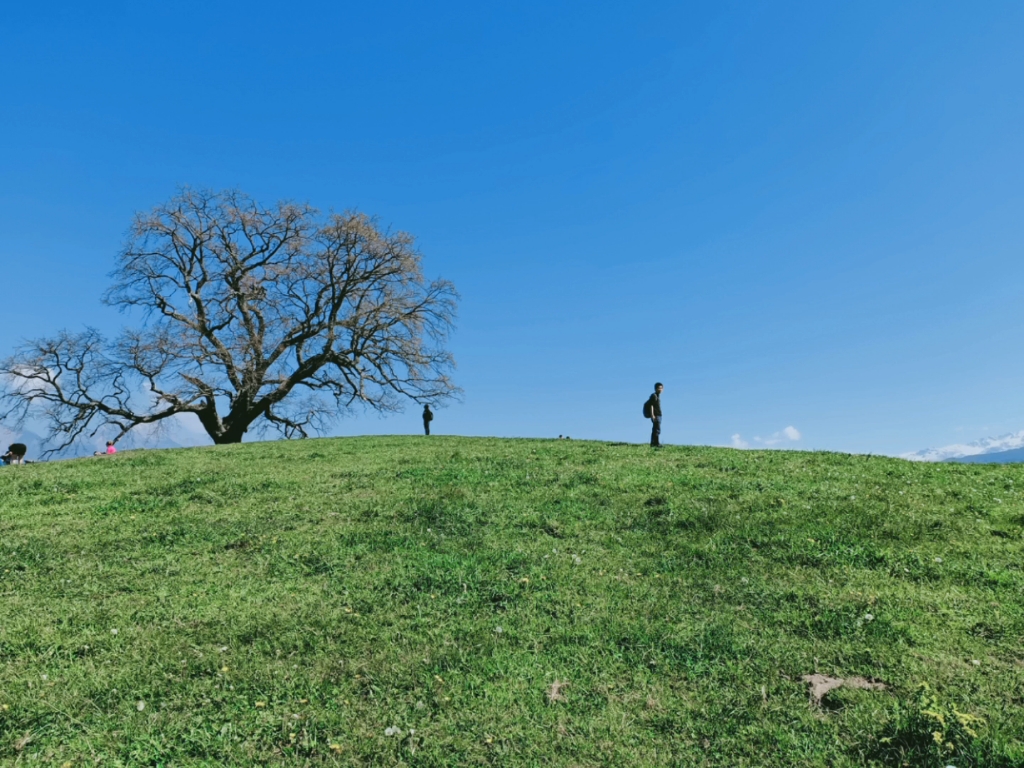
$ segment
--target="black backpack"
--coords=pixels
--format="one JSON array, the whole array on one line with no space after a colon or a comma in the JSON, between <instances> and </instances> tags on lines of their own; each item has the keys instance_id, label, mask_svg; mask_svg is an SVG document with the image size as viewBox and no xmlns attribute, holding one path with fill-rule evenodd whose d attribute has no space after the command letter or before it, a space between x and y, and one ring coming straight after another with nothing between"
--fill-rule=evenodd
<instances>
[{"instance_id":1,"label":"black backpack","mask_svg":"<svg viewBox=\"0 0 1024 768\"><path fill-rule=\"evenodd\" d=\"M643 416L647 419L652 418L653 414L653 405L652 398L649 397L643 405Z\"/></svg>"}]
</instances>

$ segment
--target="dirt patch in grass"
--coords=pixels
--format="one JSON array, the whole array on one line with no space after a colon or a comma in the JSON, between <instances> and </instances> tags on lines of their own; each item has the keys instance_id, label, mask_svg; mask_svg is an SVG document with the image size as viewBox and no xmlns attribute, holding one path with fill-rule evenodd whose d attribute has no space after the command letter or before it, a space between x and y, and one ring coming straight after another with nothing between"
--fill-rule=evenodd
<instances>
[{"instance_id":1,"label":"dirt patch in grass","mask_svg":"<svg viewBox=\"0 0 1024 768\"><path fill-rule=\"evenodd\" d=\"M800 680L809 684L809 701L814 706L821 706L823 698L831 691L840 687L844 687L867 690L884 690L888 687L885 683L857 676L846 678L838 678L820 674L803 675Z\"/></svg>"}]
</instances>

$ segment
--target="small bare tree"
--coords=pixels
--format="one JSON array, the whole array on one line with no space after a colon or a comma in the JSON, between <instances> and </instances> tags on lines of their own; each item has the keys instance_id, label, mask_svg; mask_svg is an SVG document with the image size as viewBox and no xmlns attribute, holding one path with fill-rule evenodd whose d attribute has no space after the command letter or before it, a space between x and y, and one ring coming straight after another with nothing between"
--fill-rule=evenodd
<instances>
[{"instance_id":1,"label":"small bare tree","mask_svg":"<svg viewBox=\"0 0 1024 768\"><path fill-rule=\"evenodd\" d=\"M108 341L93 329L27 342L0 364L0 419L22 424L30 417L46 418L51 452L64 450L80 437L108 430L117 440L136 426L158 423L180 414L195 414L215 444L238 443L249 428L275 428L288 438L321 431L339 415L360 404L381 412L400 410L403 395L417 402L439 403L459 392L447 376L455 362L443 345L452 327L458 295L448 280L424 281L420 255L410 234L382 230L374 219L358 213L322 215L308 206L285 203L266 209L239 192L211 193L184 189L170 202L135 218L104 301L112 306L143 311L143 324Z\"/></svg>"}]
</instances>

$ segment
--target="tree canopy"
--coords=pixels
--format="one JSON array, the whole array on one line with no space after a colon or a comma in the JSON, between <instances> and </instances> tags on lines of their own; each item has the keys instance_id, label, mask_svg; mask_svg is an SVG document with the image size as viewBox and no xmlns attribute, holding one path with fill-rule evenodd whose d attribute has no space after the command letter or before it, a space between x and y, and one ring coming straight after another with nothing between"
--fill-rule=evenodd
<instances>
[{"instance_id":1,"label":"tree canopy","mask_svg":"<svg viewBox=\"0 0 1024 768\"><path fill-rule=\"evenodd\" d=\"M40 417L47 423L52 451L65 449L81 437L110 432L115 441L136 427L194 413L215 444L240 442L248 429L275 429L288 438L321 432L340 416L360 405L382 412L400 410L405 399L435 405L459 393L449 376L455 361L445 346L455 318L458 294L450 281L424 279L420 254L411 235L383 229L375 219L358 212L322 214L307 205L284 203L265 208L240 192L215 193L185 189L167 203L135 217L103 301L139 316L142 323L109 340L94 329L28 341L0 363L0 419L17 423Z\"/></svg>"}]
</instances>

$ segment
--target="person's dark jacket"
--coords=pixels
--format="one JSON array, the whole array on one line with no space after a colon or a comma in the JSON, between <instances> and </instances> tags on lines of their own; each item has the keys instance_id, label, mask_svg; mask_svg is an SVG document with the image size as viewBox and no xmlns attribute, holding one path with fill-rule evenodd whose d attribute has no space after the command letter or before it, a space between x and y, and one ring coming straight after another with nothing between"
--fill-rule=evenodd
<instances>
[{"instance_id":1,"label":"person's dark jacket","mask_svg":"<svg viewBox=\"0 0 1024 768\"><path fill-rule=\"evenodd\" d=\"M651 414L655 417L662 417L662 412L660 404L660 396L656 393L652 393L647 402L650 407Z\"/></svg>"}]
</instances>

